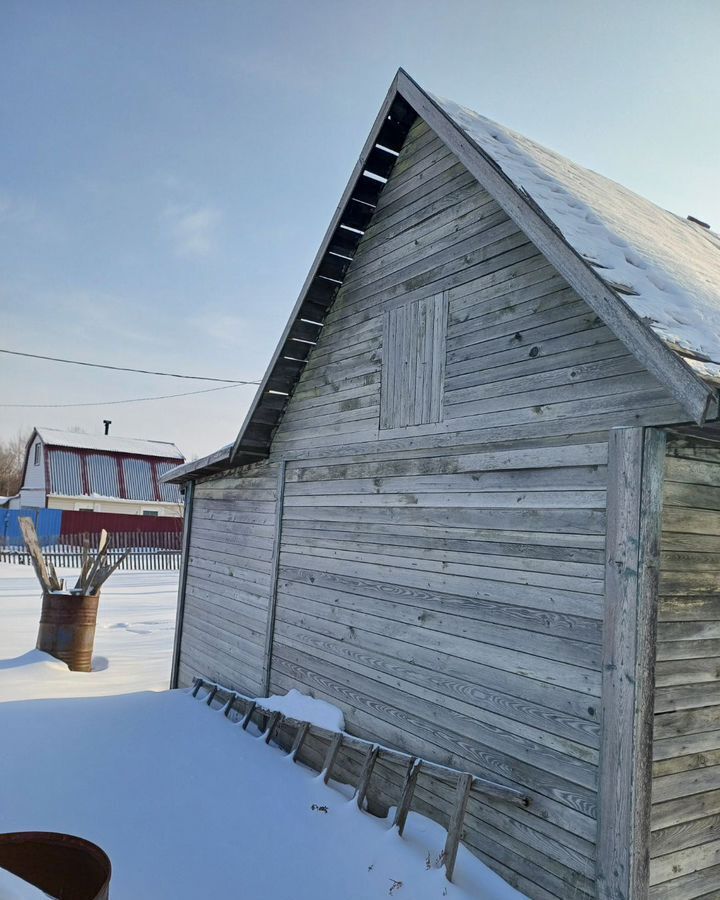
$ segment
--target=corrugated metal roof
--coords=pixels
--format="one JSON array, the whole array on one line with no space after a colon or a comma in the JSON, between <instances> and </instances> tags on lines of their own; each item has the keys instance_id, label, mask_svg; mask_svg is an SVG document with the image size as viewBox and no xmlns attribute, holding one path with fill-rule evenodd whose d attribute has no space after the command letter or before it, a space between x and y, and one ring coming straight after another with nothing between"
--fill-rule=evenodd
<instances>
[{"instance_id":1,"label":"corrugated metal roof","mask_svg":"<svg viewBox=\"0 0 720 900\"><path fill-rule=\"evenodd\" d=\"M184 460L184 456L176 446L170 442L152 441L120 437L111 435L84 434L37 426L35 430L40 437L44 444L51 446L101 451L134 455L158 457L170 459Z\"/></svg>"}]
</instances>

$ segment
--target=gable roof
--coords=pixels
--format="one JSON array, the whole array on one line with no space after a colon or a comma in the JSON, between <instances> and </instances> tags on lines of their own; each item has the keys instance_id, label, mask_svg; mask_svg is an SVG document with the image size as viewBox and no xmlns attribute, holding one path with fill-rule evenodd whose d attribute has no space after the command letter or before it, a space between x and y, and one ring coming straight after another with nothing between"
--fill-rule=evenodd
<instances>
[{"instance_id":1,"label":"gable roof","mask_svg":"<svg viewBox=\"0 0 720 900\"><path fill-rule=\"evenodd\" d=\"M425 92L401 68L394 79L309 272L286 327L233 446L170 472L166 480L181 481L267 457L272 437L348 269L406 137L417 116L421 117L605 323L699 425L718 414L718 395L711 382L720 379L720 238L700 226L682 220L616 184L469 110Z\"/></svg>"},{"instance_id":2,"label":"gable roof","mask_svg":"<svg viewBox=\"0 0 720 900\"><path fill-rule=\"evenodd\" d=\"M128 455L157 457L167 459L184 460L184 456L174 444L169 442L151 441L129 438L117 437L113 435L94 435L43 427L36 427L34 431L46 446L116 453ZM29 443L32 443L34 434Z\"/></svg>"}]
</instances>

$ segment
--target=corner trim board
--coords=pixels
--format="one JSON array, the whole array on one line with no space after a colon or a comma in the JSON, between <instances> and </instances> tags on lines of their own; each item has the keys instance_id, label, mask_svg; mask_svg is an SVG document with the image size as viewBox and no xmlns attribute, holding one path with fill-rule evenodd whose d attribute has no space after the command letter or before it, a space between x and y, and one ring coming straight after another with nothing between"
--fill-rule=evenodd
<instances>
[{"instance_id":1,"label":"corner trim board","mask_svg":"<svg viewBox=\"0 0 720 900\"><path fill-rule=\"evenodd\" d=\"M665 445L665 431L647 428L613 428L609 436L606 572L602 666L602 724L598 803L597 900L645 900L648 894L654 674Z\"/></svg>"},{"instance_id":2,"label":"corner trim board","mask_svg":"<svg viewBox=\"0 0 720 900\"><path fill-rule=\"evenodd\" d=\"M280 461L277 479L274 538L271 563L271 579L269 592L268 611L266 630L261 695L268 696L270 687L270 680L276 615L278 582L281 544L286 470L286 460Z\"/></svg>"},{"instance_id":3,"label":"corner trim board","mask_svg":"<svg viewBox=\"0 0 720 900\"><path fill-rule=\"evenodd\" d=\"M179 662L181 647L189 555L195 482L188 481L186 488L183 529L181 565L179 576L177 610L170 681L170 689L178 688Z\"/></svg>"}]
</instances>

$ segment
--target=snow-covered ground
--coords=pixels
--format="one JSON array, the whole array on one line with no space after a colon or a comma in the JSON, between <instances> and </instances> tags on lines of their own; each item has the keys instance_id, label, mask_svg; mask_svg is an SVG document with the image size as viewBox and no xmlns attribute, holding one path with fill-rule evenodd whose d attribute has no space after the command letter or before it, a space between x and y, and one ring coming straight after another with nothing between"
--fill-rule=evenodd
<instances>
[{"instance_id":1,"label":"snow-covered ground","mask_svg":"<svg viewBox=\"0 0 720 900\"><path fill-rule=\"evenodd\" d=\"M102 588L95 642L94 669L92 673L70 672L64 664L35 649L41 602L41 591L33 571L29 566L0 564L0 701L41 698L96 696L146 690L167 690L169 683L177 594L177 574L170 572L116 572ZM61 577L78 573L59 571Z\"/></svg>"},{"instance_id":2,"label":"snow-covered ground","mask_svg":"<svg viewBox=\"0 0 720 900\"><path fill-rule=\"evenodd\" d=\"M113 860L112 900L204 900L208 898L250 898L254 900L369 900L391 896L399 900L471 899L516 900L522 897L461 847L453 885L436 865L446 833L434 823L411 813L403 839L389 828L389 823L358 811L345 793L323 784L320 778L182 691L165 691L169 674L176 581L165 573L126 573L113 575L102 594L96 648L100 670L89 674L71 673L60 663L30 649L35 643L40 595L32 572L0 566L0 702L0 831L55 830L78 834L101 845Z\"/></svg>"}]
</instances>

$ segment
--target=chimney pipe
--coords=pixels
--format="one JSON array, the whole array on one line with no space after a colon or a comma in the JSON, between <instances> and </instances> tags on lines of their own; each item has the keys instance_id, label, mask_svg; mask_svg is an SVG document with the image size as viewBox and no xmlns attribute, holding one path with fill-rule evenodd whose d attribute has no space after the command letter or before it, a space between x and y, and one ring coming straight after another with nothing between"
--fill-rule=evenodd
<instances>
[{"instance_id":1,"label":"chimney pipe","mask_svg":"<svg viewBox=\"0 0 720 900\"><path fill-rule=\"evenodd\" d=\"M104 424L104 434L107 436L109 433L110 425L112 424L111 420L103 420Z\"/></svg>"}]
</instances>

